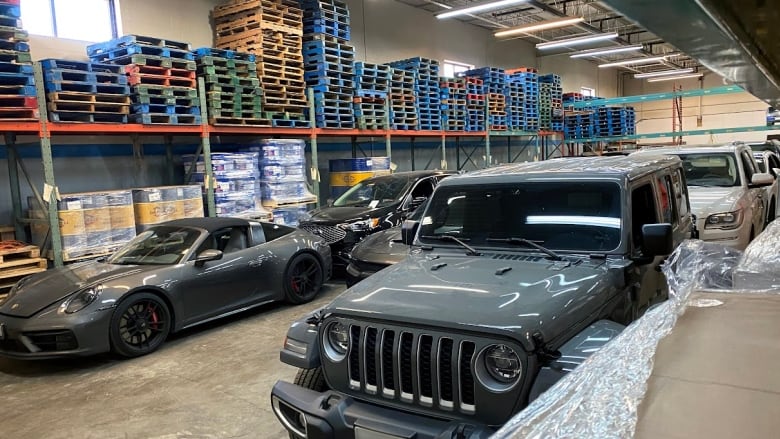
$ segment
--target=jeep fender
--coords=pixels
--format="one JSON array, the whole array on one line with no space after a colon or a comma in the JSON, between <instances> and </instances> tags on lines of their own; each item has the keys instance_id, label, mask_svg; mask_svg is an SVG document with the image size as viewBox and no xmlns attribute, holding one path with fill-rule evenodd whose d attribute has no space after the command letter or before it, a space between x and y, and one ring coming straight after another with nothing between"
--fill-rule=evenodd
<instances>
[{"instance_id":1,"label":"jeep fender","mask_svg":"<svg viewBox=\"0 0 780 439\"><path fill-rule=\"evenodd\" d=\"M595 322L573 337L559 348L560 357L541 367L529 394L529 402L535 400L539 395L547 390L568 373L581 364L591 355L622 332L625 326L609 320L602 320Z\"/></svg>"},{"instance_id":2,"label":"jeep fender","mask_svg":"<svg viewBox=\"0 0 780 439\"><path fill-rule=\"evenodd\" d=\"M280 361L295 367L306 369L316 368L320 366L320 360L318 342L318 323L313 323L320 321L320 310L316 310L295 321L289 328L285 339L283 348L280 352Z\"/></svg>"}]
</instances>

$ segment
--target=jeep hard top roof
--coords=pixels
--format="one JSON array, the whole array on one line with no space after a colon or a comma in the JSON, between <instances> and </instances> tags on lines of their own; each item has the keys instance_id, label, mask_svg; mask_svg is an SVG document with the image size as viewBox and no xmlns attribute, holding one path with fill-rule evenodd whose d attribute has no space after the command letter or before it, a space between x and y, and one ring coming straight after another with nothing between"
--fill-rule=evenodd
<instances>
[{"instance_id":1,"label":"jeep hard top roof","mask_svg":"<svg viewBox=\"0 0 780 439\"><path fill-rule=\"evenodd\" d=\"M671 156L643 156L631 155L629 156L590 157L562 158L536 162L529 162L503 165L473 172L444 180L440 185L447 185L495 183L545 179L554 180L560 178L617 177L633 180L666 167L681 163L679 158Z\"/></svg>"}]
</instances>

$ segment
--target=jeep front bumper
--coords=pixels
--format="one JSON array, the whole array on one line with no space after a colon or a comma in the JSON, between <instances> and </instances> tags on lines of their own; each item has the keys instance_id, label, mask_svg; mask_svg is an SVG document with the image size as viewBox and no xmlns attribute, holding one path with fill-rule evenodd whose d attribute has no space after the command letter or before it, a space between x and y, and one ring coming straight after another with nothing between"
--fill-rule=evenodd
<instances>
[{"instance_id":1,"label":"jeep front bumper","mask_svg":"<svg viewBox=\"0 0 780 439\"><path fill-rule=\"evenodd\" d=\"M271 397L274 412L286 429L301 438L314 439L449 439L457 438L468 439L481 439L490 437L495 431L489 427L421 416L362 402L350 397L334 391L318 392L287 382L279 381L273 387Z\"/></svg>"}]
</instances>

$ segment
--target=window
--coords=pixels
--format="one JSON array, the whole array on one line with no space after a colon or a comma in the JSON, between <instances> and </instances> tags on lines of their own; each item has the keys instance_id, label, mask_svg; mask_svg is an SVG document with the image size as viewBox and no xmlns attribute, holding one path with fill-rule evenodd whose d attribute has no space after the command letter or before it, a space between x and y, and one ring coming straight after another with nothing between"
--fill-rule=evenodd
<instances>
[{"instance_id":1,"label":"window","mask_svg":"<svg viewBox=\"0 0 780 439\"><path fill-rule=\"evenodd\" d=\"M583 96L590 97L595 97L595 89L587 87L581 87L581 93Z\"/></svg>"},{"instance_id":2,"label":"window","mask_svg":"<svg viewBox=\"0 0 780 439\"><path fill-rule=\"evenodd\" d=\"M683 189L686 185L685 180L681 170L677 170L672 176L673 184L673 189L675 196L677 200L677 209L681 218L688 214L688 201L686 196L684 194L687 192Z\"/></svg>"},{"instance_id":3,"label":"window","mask_svg":"<svg viewBox=\"0 0 780 439\"><path fill-rule=\"evenodd\" d=\"M23 27L32 34L93 42L105 41L116 37L120 34L118 15L118 1L114 0L21 0L21 7Z\"/></svg>"},{"instance_id":4,"label":"window","mask_svg":"<svg viewBox=\"0 0 780 439\"><path fill-rule=\"evenodd\" d=\"M659 192L663 222L676 225L678 222L676 198L672 183L671 177L667 175L663 178L658 177L657 182Z\"/></svg>"},{"instance_id":5,"label":"window","mask_svg":"<svg viewBox=\"0 0 780 439\"><path fill-rule=\"evenodd\" d=\"M652 224L657 223L657 213L654 194L650 184L646 184L633 190L631 203L632 207L632 230L634 250L641 250L643 244L642 239L642 226L646 224Z\"/></svg>"},{"instance_id":6,"label":"window","mask_svg":"<svg viewBox=\"0 0 780 439\"><path fill-rule=\"evenodd\" d=\"M474 69L474 65L467 64L454 61L444 60L443 65L443 69L442 76L447 77L456 77L458 73L461 73L470 70Z\"/></svg>"}]
</instances>

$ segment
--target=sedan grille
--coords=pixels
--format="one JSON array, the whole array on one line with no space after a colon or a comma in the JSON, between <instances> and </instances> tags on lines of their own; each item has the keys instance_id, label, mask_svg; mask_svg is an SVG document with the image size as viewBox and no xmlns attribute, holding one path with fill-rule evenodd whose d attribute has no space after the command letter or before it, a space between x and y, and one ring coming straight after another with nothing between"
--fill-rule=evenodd
<instances>
[{"instance_id":1,"label":"sedan grille","mask_svg":"<svg viewBox=\"0 0 780 439\"><path fill-rule=\"evenodd\" d=\"M475 414L475 380L472 361L476 348L475 341L455 337L421 334L374 325L351 325L350 330L350 350L347 358L350 389L387 398L447 411L458 411L465 414Z\"/></svg>"},{"instance_id":2,"label":"sedan grille","mask_svg":"<svg viewBox=\"0 0 780 439\"><path fill-rule=\"evenodd\" d=\"M343 240L346 236L346 231L334 226L327 226L312 224L301 224L299 228L322 238L329 244L333 244Z\"/></svg>"}]
</instances>

